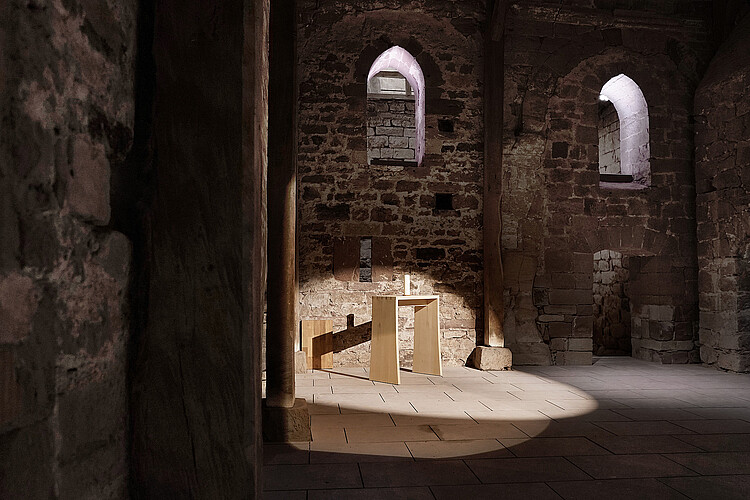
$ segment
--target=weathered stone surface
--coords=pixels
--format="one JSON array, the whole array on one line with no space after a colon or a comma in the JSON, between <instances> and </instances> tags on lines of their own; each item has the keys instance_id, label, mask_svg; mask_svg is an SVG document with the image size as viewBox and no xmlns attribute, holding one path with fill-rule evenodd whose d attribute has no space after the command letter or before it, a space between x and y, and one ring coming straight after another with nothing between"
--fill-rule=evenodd
<instances>
[{"instance_id":1,"label":"weathered stone surface","mask_svg":"<svg viewBox=\"0 0 750 500\"><path fill-rule=\"evenodd\" d=\"M750 158L742 146L750 141L750 126L739 126L738 121L748 117L747 101L750 90L750 18L746 16L716 55L695 95L696 135L695 147L698 231L700 325L699 330L701 361L732 371L750 371L750 347L742 339L750 330L750 323L741 319L750 307L746 299L750 286L750 275L747 262L750 255L750 179L748 175Z\"/></svg>"},{"instance_id":2,"label":"weathered stone surface","mask_svg":"<svg viewBox=\"0 0 750 500\"><path fill-rule=\"evenodd\" d=\"M487 371L492 370L502 371L511 369L513 362L513 354L510 349L498 347L477 346L467 361L467 366L471 366L480 370Z\"/></svg>"},{"instance_id":3,"label":"weathered stone surface","mask_svg":"<svg viewBox=\"0 0 750 500\"><path fill-rule=\"evenodd\" d=\"M17 273L12 273L6 276L0 275L0 322L3 326L0 330L0 344L17 343L31 333L32 321L40 296L39 291L31 278Z\"/></svg>"},{"instance_id":4,"label":"weathered stone surface","mask_svg":"<svg viewBox=\"0 0 750 500\"><path fill-rule=\"evenodd\" d=\"M67 1L54 3L11 0L0 4L0 74L0 114L4 117L0 139L0 350L4 359L0 363L0 414L0 497L127 498L128 447L125 438L128 427L127 363L129 323L127 303L131 261L128 239L105 226L110 220L110 165L124 160L131 145L135 118L134 74L137 1Z\"/></svg>"},{"instance_id":5,"label":"weathered stone surface","mask_svg":"<svg viewBox=\"0 0 750 500\"><path fill-rule=\"evenodd\" d=\"M21 414L22 406L22 389L17 380L16 374L15 355L12 347L0 346L0 427L4 426L12 422Z\"/></svg>"},{"instance_id":6,"label":"weathered stone surface","mask_svg":"<svg viewBox=\"0 0 750 500\"><path fill-rule=\"evenodd\" d=\"M103 144L94 144L88 135L78 134L70 139L68 158L67 173L65 180L65 199L61 215L71 214L98 225L105 225L109 222L110 214L109 194L110 178L109 164Z\"/></svg>"},{"instance_id":7,"label":"weathered stone surface","mask_svg":"<svg viewBox=\"0 0 750 500\"><path fill-rule=\"evenodd\" d=\"M312 439L310 426L310 417L306 400L303 398L296 398L293 407L289 408L273 407L266 406L264 400L263 409L263 439L267 442L292 442L309 441Z\"/></svg>"},{"instance_id":8,"label":"weathered stone surface","mask_svg":"<svg viewBox=\"0 0 750 500\"><path fill-rule=\"evenodd\" d=\"M532 297L539 342L552 349L554 363L587 363L581 350L586 344L581 339L591 338L593 305L592 255L602 250L613 250L625 256L669 255L667 269L639 271L639 287L629 287L630 298L640 305L682 305L691 310L697 310L695 221L692 217L692 131L690 102L699 67L708 61L709 51L700 34L675 26L668 36L690 47L678 65L670 56L668 37L645 24L629 26L626 37L622 33L591 39L580 36L584 25L597 35L607 13L580 5L561 7L560 16L541 19L534 4L517 4L509 11L506 36L504 141L503 248L540 262L533 279ZM638 84L649 106L651 184L647 190L599 183L599 93L606 82L621 73L626 75ZM506 272L507 318L513 318L524 305L512 301L517 295ZM614 126L600 152L615 157ZM617 280L603 269L600 284L610 286ZM550 308L569 311L561 320ZM516 350L516 340L510 343L517 364L520 359ZM644 15L666 20L662 15L651 12ZM618 324L632 320L621 314ZM663 99L665 88L669 88L670 99ZM695 324L695 315L683 322ZM676 318L670 328L676 332Z\"/></svg>"}]
</instances>

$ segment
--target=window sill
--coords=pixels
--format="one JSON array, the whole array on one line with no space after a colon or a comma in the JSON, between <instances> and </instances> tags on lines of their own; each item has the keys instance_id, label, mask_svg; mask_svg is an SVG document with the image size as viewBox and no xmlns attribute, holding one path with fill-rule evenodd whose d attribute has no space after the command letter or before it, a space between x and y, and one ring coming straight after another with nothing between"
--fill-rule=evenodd
<instances>
[{"instance_id":1,"label":"window sill","mask_svg":"<svg viewBox=\"0 0 750 500\"><path fill-rule=\"evenodd\" d=\"M415 160L384 159L383 159L371 159L369 164L375 166L386 166L409 167L417 167L418 165Z\"/></svg>"}]
</instances>

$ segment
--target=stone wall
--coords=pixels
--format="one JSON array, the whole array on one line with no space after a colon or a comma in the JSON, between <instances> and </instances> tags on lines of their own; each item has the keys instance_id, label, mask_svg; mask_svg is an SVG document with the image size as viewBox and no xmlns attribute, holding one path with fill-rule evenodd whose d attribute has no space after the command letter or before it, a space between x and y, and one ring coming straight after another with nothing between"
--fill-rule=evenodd
<instances>
[{"instance_id":1,"label":"stone wall","mask_svg":"<svg viewBox=\"0 0 750 500\"><path fill-rule=\"evenodd\" d=\"M698 194L698 236L700 300L700 351L703 362L734 371L750 371L750 55L750 16L746 16L718 52L696 94L695 103L696 127L696 179Z\"/></svg>"},{"instance_id":2,"label":"stone wall","mask_svg":"<svg viewBox=\"0 0 750 500\"><path fill-rule=\"evenodd\" d=\"M599 114L599 125L598 129L599 137L599 172L603 174L618 174L621 172L620 153L620 121L615 107L610 102L600 103Z\"/></svg>"},{"instance_id":3,"label":"stone wall","mask_svg":"<svg viewBox=\"0 0 750 500\"><path fill-rule=\"evenodd\" d=\"M463 364L471 352L482 329L482 162L483 140L482 95L482 33L485 15L483 3L444 0L405 2L392 10L364 1L342 3L302 1L298 7L300 14L298 56L300 64L298 190L301 319L330 319L334 320L335 364L368 364L372 294L403 293L403 274L410 274L419 293L440 295L443 356L445 364ZM426 155L420 167L368 165L367 138L367 75L377 56L396 44L404 48L419 62L426 81ZM373 283L361 283L358 278L359 238L372 236ZM403 307L400 321L403 328L402 354L404 362L410 361L412 311ZM435 210L435 193L453 194L453 210ZM453 133L438 130L438 120L452 121ZM349 314L355 317L347 327Z\"/></svg>"},{"instance_id":4,"label":"stone wall","mask_svg":"<svg viewBox=\"0 0 750 500\"><path fill-rule=\"evenodd\" d=\"M633 356L665 362L685 362L696 359L694 340L697 322L697 271L693 166L692 96L711 49L701 2L627 5L634 10L611 11L611 2L575 1L553 6L539 0L513 4L509 11L505 56L505 75L503 241L506 276L520 276L506 281L506 340L517 364L590 364L593 321L593 254L605 247L631 257L631 306L634 316L651 328L643 339L634 339ZM604 84L621 73L633 79L642 90L649 108L651 186L644 189L624 189L598 182L598 95ZM529 278L529 266L536 268Z\"/></svg>"},{"instance_id":5,"label":"stone wall","mask_svg":"<svg viewBox=\"0 0 750 500\"><path fill-rule=\"evenodd\" d=\"M400 99L388 99L380 97L368 97L367 104L367 147L369 164L378 163L383 164L405 162L416 164L416 146L415 105L414 100Z\"/></svg>"},{"instance_id":6,"label":"stone wall","mask_svg":"<svg viewBox=\"0 0 750 500\"><path fill-rule=\"evenodd\" d=\"M630 336L631 324L629 301L628 297L629 277L629 258L616 251L602 250L594 254L593 295L594 299L593 312L593 354L601 356L606 355L631 355L631 340Z\"/></svg>"},{"instance_id":7,"label":"stone wall","mask_svg":"<svg viewBox=\"0 0 750 500\"><path fill-rule=\"evenodd\" d=\"M134 112L134 77L136 1L5 1L0 3L0 181L0 449L0 498L127 498L128 414L127 369L128 315L126 303L132 249L129 240L111 227L110 173L123 164L133 138Z\"/></svg>"}]
</instances>

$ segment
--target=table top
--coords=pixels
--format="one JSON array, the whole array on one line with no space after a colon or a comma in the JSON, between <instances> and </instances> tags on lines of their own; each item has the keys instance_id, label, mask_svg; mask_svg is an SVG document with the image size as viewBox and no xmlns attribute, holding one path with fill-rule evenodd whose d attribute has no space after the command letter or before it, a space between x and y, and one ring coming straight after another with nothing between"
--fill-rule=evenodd
<instances>
[{"instance_id":1,"label":"table top","mask_svg":"<svg viewBox=\"0 0 750 500\"><path fill-rule=\"evenodd\" d=\"M407 300L434 300L439 299L439 295L376 295L375 297L390 298L394 298L398 301Z\"/></svg>"}]
</instances>

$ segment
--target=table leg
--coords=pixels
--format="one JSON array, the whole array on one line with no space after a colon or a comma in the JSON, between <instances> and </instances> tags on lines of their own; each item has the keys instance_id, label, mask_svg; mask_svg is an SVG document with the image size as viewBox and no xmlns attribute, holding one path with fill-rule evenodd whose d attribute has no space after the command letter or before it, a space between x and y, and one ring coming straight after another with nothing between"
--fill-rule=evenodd
<instances>
[{"instance_id":1,"label":"table leg","mask_svg":"<svg viewBox=\"0 0 750 500\"><path fill-rule=\"evenodd\" d=\"M441 353L439 333L439 301L436 299L423 306L416 306L414 316L414 337L413 370L415 372L442 376Z\"/></svg>"},{"instance_id":2,"label":"table leg","mask_svg":"<svg viewBox=\"0 0 750 500\"><path fill-rule=\"evenodd\" d=\"M400 374L398 342L398 326L397 301L395 297L372 297L372 329L370 371L370 380L396 384L400 384Z\"/></svg>"}]
</instances>

